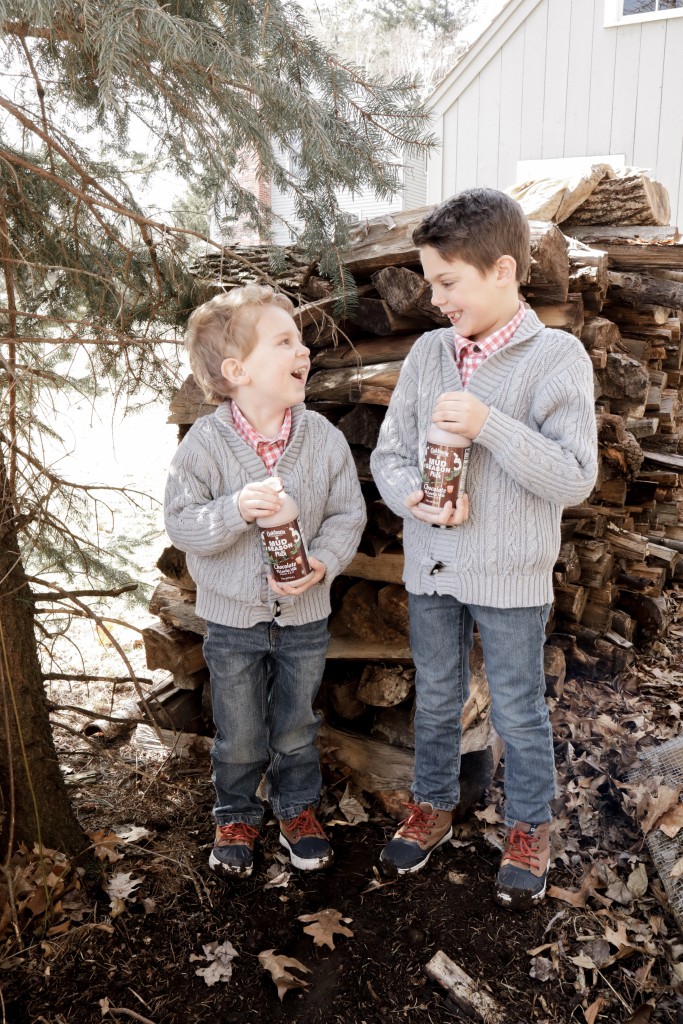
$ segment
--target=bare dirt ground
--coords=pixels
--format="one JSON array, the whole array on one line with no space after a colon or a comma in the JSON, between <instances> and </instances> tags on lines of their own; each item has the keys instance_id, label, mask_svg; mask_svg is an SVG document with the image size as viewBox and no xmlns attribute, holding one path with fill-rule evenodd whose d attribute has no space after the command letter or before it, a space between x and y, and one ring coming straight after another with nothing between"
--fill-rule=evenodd
<instances>
[{"instance_id":1,"label":"bare dirt ground","mask_svg":"<svg viewBox=\"0 0 683 1024\"><path fill-rule=\"evenodd\" d=\"M442 950L500 1005L503 1024L683 1023L683 939L645 844L641 821L667 796L661 779L621 788L639 752L680 733L683 629L675 625L670 638L639 660L636 669L618 680L569 680L560 699L551 701L560 789L553 838L554 864L547 901L530 915L512 915L492 902L492 882L499 858L501 785L497 779L484 804L456 828L455 841L434 854L425 872L388 883L375 870L380 847L396 826L372 807L348 802L347 780L328 774L323 810L336 852L335 865L326 873L306 875L290 869L277 842L277 825L268 818L256 870L250 880L232 883L212 876L207 864L212 828L208 759L173 761L137 751L128 743L98 749L72 732L56 732L75 807L93 842L93 858L79 866L48 856L48 901L37 861L27 854L15 862L16 922L6 915L0 924L1 1021L13 1024L93 1024L98 1021L135 1020L156 1024L229 1021L234 1024L416 1022L466 1021L464 1014L423 971L435 951ZM52 685L52 700L102 702L102 693ZM339 912L333 933L300 918L326 910ZM281 1000L273 977L279 967Z\"/></svg>"}]
</instances>

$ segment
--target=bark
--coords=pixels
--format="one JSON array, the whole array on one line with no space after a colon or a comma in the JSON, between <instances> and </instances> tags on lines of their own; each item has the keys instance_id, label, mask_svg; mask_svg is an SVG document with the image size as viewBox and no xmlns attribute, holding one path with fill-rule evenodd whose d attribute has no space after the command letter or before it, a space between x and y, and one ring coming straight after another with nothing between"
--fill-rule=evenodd
<instances>
[{"instance_id":1,"label":"bark","mask_svg":"<svg viewBox=\"0 0 683 1024\"><path fill-rule=\"evenodd\" d=\"M0 800L0 854L4 855L22 841L31 849L35 843L70 854L83 852L89 843L71 807L59 766L51 730L34 630L33 599L21 559L13 503L3 456L0 449Z\"/></svg>"}]
</instances>

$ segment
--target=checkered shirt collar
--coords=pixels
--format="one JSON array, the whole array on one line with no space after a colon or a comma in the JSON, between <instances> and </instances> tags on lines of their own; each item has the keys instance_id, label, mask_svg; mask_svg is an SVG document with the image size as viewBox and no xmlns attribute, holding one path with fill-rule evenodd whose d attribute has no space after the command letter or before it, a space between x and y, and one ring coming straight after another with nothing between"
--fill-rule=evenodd
<instances>
[{"instance_id":1,"label":"checkered shirt collar","mask_svg":"<svg viewBox=\"0 0 683 1024\"><path fill-rule=\"evenodd\" d=\"M461 337L454 329L454 341L456 357L460 357L464 350L471 350L476 346L475 351L480 351L482 361L503 347L508 343L523 320L527 311L525 305L520 301L519 308L514 317L504 326L489 336L474 343L471 338Z\"/></svg>"},{"instance_id":2,"label":"checkered shirt collar","mask_svg":"<svg viewBox=\"0 0 683 1024\"><path fill-rule=\"evenodd\" d=\"M276 438L267 438L253 428L234 401L231 401L231 408L234 428L238 434L259 456L269 472L273 470L277 462L282 455L288 443L291 430L292 416L290 408L286 409L281 428Z\"/></svg>"}]
</instances>

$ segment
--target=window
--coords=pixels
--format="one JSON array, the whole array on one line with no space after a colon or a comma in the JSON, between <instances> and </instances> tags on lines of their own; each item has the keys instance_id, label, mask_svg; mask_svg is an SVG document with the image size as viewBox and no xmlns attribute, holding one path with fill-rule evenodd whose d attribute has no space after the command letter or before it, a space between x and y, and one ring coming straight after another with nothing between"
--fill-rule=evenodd
<instances>
[{"instance_id":1,"label":"window","mask_svg":"<svg viewBox=\"0 0 683 1024\"><path fill-rule=\"evenodd\" d=\"M683 0L605 0L605 9L604 26L616 26L683 16Z\"/></svg>"}]
</instances>

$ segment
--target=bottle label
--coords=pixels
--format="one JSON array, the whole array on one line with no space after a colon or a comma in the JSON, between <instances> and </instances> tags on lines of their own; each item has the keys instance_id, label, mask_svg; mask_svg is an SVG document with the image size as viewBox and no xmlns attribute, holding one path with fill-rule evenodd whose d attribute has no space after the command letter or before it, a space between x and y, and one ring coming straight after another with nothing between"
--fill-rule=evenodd
<instances>
[{"instance_id":1,"label":"bottle label","mask_svg":"<svg viewBox=\"0 0 683 1024\"><path fill-rule=\"evenodd\" d=\"M275 527L261 528L261 535L265 551L274 579L279 583L295 583L307 577L312 571L307 555L305 544L299 527L298 520L294 519L288 523Z\"/></svg>"},{"instance_id":2,"label":"bottle label","mask_svg":"<svg viewBox=\"0 0 683 1024\"><path fill-rule=\"evenodd\" d=\"M464 493L467 468L470 454L470 447L458 447L428 442L426 447L422 475L422 488L424 496L421 504L433 508L443 508L447 502L452 502L454 507L459 493Z\"/></svg>"}]
</instances>

